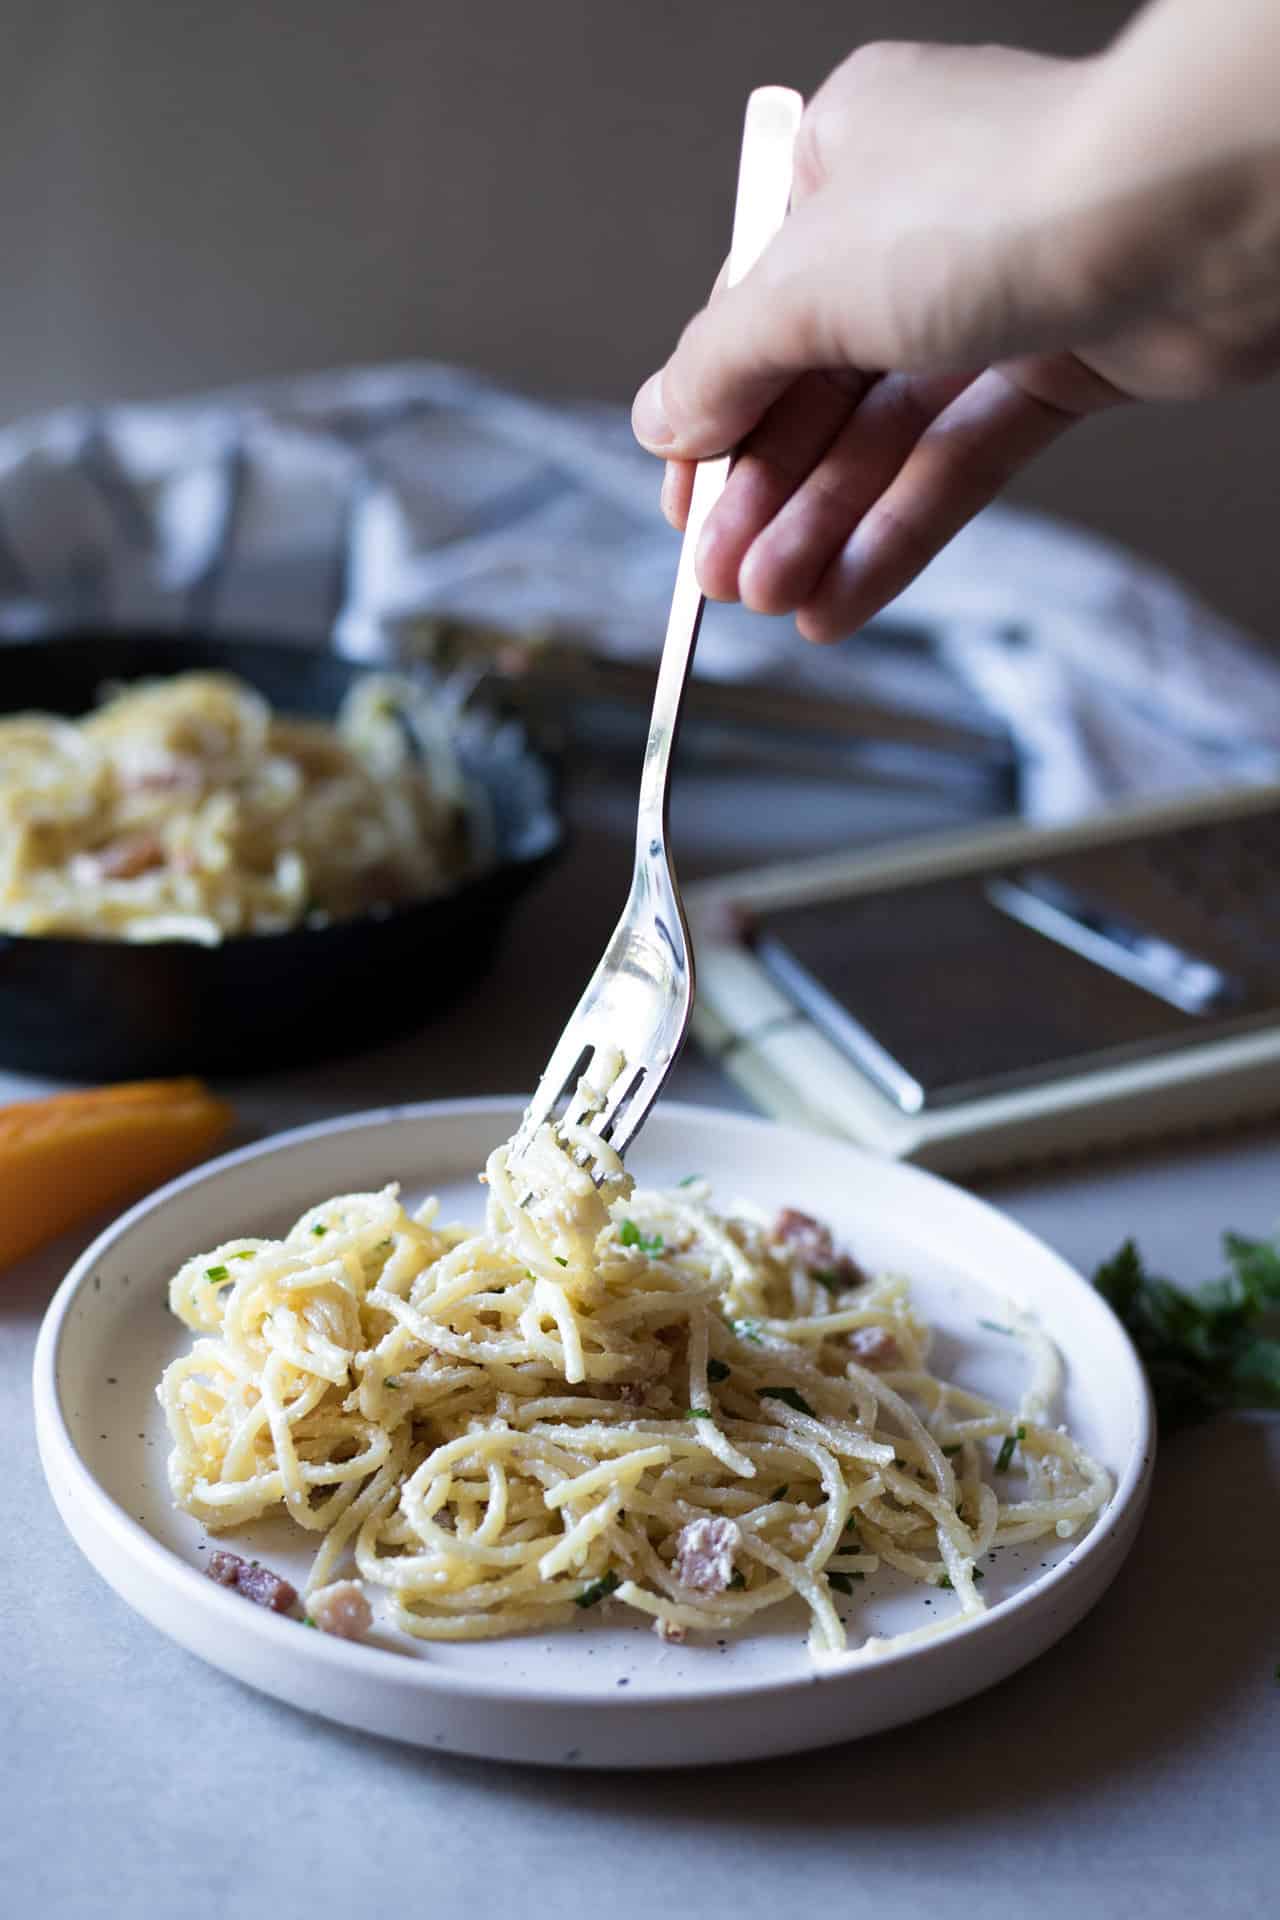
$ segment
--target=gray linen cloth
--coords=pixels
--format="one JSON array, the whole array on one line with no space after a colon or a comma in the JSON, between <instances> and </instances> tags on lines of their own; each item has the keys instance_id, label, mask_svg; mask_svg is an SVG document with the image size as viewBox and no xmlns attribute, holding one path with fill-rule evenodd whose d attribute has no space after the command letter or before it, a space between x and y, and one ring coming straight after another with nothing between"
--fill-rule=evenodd
<instances>
[{"instance_id":1,"label":"gray linen cloth","mask_svg":"<svg viewBox=\"0 0 1280 1920\"><path fill-rule=\"evenodd\" d=\"M186 401L60 412L0 431L0 633L21 634L68 623L167 626L328 638L354 658L380 659L396 622L433 612L577 633L616 657L652 657L661 641L677 543L657 512L658 467L635 446L621 408L541 403L447 366L412 364L280 380ZM788 625L724 607L711 609L699 650L698 672L861 697L971 723L983 713L1009 730L1023 761L1023 802L1030 817L1056 820L1121 797L1280 777L1280 660L1205 607L1159 570L1081 531L1029 513L998 506L965 530L898 602L893 615L929 630L929 649L903 649L884 625L832 650L805 648Z\"/></svg>"}]
</instances>

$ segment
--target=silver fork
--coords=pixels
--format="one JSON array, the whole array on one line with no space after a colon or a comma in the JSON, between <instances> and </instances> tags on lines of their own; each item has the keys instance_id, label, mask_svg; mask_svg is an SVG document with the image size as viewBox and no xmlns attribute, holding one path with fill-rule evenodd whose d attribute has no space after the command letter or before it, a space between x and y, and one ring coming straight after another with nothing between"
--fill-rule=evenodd
<instances>
[{"instance_id":1,"label":"silver fork","mask_svg":"<svg viewBox=\"0 0 1280 1920\"><path fill-rule=\"evenodd\" d=\"M630 1146L658 1096L685 1039L694 997L694 964L686 919L668 846L671 763L680 713L705 603L693 567L702 528L725 483L731 461L727 456L697 465L659 670L640 786L635 862L629 898L601 961L555 1047L517 1132L510 1158L517 1162L540 1126L553 1119L570 1126L584 1120L621 1155ZM799 93L770 86L753 91L746 108L727 282L731 287L749 271L783 222L790 196L793 146L803 106Z\"/></svg>"}]
</instances>

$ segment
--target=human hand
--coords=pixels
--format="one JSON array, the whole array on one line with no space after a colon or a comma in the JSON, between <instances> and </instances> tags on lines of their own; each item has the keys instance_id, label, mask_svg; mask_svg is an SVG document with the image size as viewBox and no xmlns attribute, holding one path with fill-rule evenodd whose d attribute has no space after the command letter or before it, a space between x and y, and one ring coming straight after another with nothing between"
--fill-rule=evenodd
<instances>
[{"instance_id":1,"label":"human hand","mask_svg":"<svg viewBox=\"0 0 1280 1920\"><path fill-rule=\"evenodd\" d=\"M637 437L668 460L663 511L684 525L694 460L736 446L739 458L699 545L698 576L708 596L796 617L801 634L817 642L842 638L887 603L1008 480L1079 418L1125 399L1185 396L1280 366L1280 171L1272 129L1280 106L1280 33L1269 0L1242 0L1241 35L1220 58L1197 45L1192 0L1164 0L1110 53L1087 63L1051 60L1007 50L896 45L861 49L832 76L807 109L798 144L792 216L753 272L733 291L718 289L635 404ZM1196 98L1186 98L1187 61L1198 59Z\"/></svg>"}]
</instances>

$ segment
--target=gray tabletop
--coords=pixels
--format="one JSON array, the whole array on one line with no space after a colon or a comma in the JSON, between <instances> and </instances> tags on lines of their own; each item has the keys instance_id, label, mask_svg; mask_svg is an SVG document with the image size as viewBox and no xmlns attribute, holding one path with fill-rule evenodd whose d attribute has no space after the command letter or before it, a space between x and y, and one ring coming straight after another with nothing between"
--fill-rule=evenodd
<instances>
[{"instance_id":1,"label":"gray tabletop","mask_svg":"<svg viewBox=\"0 0 1280 1920\"><path fill-rule=\"evenodd\" d=\"M600 1775L526 1770L420 1753L319 1722L246 1689L176 1648L128 1610L78 1555L45 1493L32 1438L28 1376L36 1326L53 1287L92 1230L87 1226L0 1279L0 1392L12 1504L0 1568L2 1700L0 1883L26 1913L66 1920L182 1915L187 1920L427 1912L436 1920L550 1912L569 1920L630 1920L666 1905L698 1920L867 1911L891 1920L1260 1915L1273 1910L1280 1860L1273 1768L1280 1742L1280 1532L1275 1524L1280 1422L1236 1417L1175 1438L1162 1451L1149 1517L1132 1558L1101 1604L1062 1644L994 1691L915 1726L813 1755L691 1774ZM576 850L514 928L496 969L454 1013L406 1044L232 1091L244 1134L396 1099L520 1089L528 1084L621 901L627 789L596 779L578 787ZM1135 1231L1153 1260L1187 1284L1215 1272L1220 1229L1267 1232L1279 1211L1280 1134L1255 1133L987 1186L986 1193L1085 1270ZM835 809L798 794L770 811L771 838L780 849L929 824L947 809L906 794L861 794ZM704 868L751 859L738 837L759 827L711 783L694 783L682 798L682 829ZM679 1070L678 1094L722 1106L741 1103L711 1065L690 1054ZM0 1075L0 1101L37 1088Z\"/></svg>"}]
</instances>

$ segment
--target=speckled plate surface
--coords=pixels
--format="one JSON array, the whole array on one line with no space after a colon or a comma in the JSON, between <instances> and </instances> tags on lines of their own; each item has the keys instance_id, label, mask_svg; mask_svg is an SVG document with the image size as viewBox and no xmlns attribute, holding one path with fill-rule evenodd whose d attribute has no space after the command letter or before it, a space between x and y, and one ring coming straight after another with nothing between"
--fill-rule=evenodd
<instances>
[{"instance_id":1,"label":"speckled plate surface","mask_svg":"<svg viewBox=\"0 0 1280 1920\"><path fill-rule=\"evenodd\" d=\"M37 1348L34 1387L39 1445L48 1483L69 1530L93 1564L130 1605L195 1654L298 1707L368 1730L427 1746L508 1760L601 1767L684 1765L763 1756L839 1741L916 1718L978 1692L1034 1658L1070 1628L1102 1594L1132 1543L1145 1504L1154 1449L1146 1381L1123 1331L1089 1286L1044 1245L982 1203L918 1169L878 1160L846 1144L733 1115L669 1104L652 1117L631 1159L642 1182L673 1183L693 1170L711 1178L718 1200L795 1205L828 1219L865 1264L908 1272L918 1304L937 1329L936 1369L1013 1403L1021 1386L1021 1348L980 1322L1000 1322L1011 1300L1038 1316L1066 1361L1064 1417L1083 1444L1110 1468L1117 1490L1100 1520L1077 1541L1006 1549L989 1558L983 1591L990 1611L955 1633L896 1654L815 1666L807 1652L804 1610L779 1609L760 1634L670 1648L614 1607L553 1634L460 1646L423 1646L380 1624L367 1645L344 1644L254 1607L200 1575L210 1544L201 1526L171 1508L165 1477L166 1431L153 1389L162 1369L189 1339L166 1309L167 1279L185 1257L237 1234L275 1234L319 1199L400 1179L410 1201L437 1191L448 1217L480 1217L476 1170L519 1118L517 1100L483 1100L402 1108L309 1127L224 1158L180 1179L122 1217L78 1261L52 1301ZM887 1575L872 1576L843 1604L852 1643L934 1620L955 1598ZM313 1542L279 1520L225 1538L301 1584Z\"/></svg>"}]
</instances>

